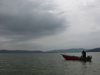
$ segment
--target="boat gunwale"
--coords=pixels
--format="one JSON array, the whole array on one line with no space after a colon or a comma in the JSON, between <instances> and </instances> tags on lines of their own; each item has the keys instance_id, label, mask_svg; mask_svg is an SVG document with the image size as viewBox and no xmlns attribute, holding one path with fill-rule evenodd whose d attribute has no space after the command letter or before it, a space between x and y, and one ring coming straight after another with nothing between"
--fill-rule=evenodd
<instances>
[{"instance_id":1,"label":"boat gunwale","mask_svg":"<svg viewBox=\"0 0 100 75\"><path fill-rule=\"evenodd\" d=\"M74 56L69 55L61 54L66 60L74 60L78 59L76 60L87 61L88 61L92 59L93 58L87 58L89 57L84 58L78 57L80 56L76 56L72 55ZM67 59L67 57L72 57L74 59ZM75 59L75 58L76 58L76 59Z\"/></svg>"}]
</instances>

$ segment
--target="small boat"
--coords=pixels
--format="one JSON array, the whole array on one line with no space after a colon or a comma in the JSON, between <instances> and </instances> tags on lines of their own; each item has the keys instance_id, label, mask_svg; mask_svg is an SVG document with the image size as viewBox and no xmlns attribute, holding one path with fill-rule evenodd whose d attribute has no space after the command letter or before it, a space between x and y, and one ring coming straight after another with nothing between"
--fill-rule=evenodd
<instances>
[{"instance_id":1,"label":"small boat","mask_svg":"<svg viewBox=\"0 0 100 75\"><path fill-rule=\"evenodd\" d=\"M90 61L92 58L92 56L88 56L85 58L76 56L72 56L63 54L60 54L67 60L75 60L86 61Z\"/></svg>"}]
</instances>

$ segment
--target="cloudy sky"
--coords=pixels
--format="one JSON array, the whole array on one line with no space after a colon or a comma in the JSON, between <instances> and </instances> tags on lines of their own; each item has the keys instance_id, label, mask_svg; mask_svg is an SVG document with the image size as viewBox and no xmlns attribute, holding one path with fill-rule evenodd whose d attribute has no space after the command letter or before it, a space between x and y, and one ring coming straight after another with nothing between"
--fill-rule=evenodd
<instances>
[{"instance_id":1,"label":"cloudy sky","mask_svg":"<svg viewBox=\"0 0 100 75\"><path fill-rule=\"evenodd\" d=\"M42 50L44 51L49 50L60 49L79 48L84 48L89 49L93 48L100 47L100 1L98 0L0 0L0 49L6 49L13 50L17 49L24 50Z\"/></svg>"}]
</instances>

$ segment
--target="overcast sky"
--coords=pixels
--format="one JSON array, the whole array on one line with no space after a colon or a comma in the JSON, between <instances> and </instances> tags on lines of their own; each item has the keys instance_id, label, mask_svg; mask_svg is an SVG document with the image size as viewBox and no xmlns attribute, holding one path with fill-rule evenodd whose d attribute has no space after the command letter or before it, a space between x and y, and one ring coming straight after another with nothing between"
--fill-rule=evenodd
<instances>
[{"instance_id":1,"label":"overcast sky","mask_svg":"<svg viewBox=\"0 0 100 75\"><path fill-rule=\"evenodd\" d=\"M0 49L6 49L13 50L17 49L18 50L40 50L44 51L58 49L80 48L84 48L89 49L93 48L100 47L100 1L98 0L0 0Z\"/></svg>"}]
</instances>

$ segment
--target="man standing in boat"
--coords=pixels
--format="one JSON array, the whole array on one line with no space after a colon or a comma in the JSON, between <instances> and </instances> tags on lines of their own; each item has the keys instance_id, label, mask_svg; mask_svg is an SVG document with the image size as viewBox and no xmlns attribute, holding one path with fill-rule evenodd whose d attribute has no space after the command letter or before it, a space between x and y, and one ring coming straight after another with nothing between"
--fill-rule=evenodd
<instances>
[{"instance_id":1,"label":"man standing in boat","mask_svg":"<svg viewBox=\"0 0 100 75\"><path fill-rule=\"evenodd\" d=\"M82 53L82 57L85 58L86 58L86 53L83 49Z\"/></svg>"}]
</instances>

